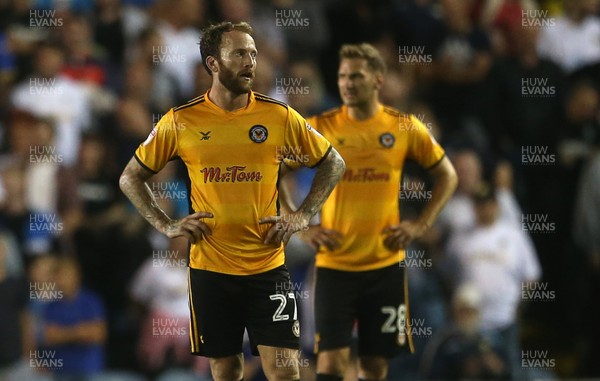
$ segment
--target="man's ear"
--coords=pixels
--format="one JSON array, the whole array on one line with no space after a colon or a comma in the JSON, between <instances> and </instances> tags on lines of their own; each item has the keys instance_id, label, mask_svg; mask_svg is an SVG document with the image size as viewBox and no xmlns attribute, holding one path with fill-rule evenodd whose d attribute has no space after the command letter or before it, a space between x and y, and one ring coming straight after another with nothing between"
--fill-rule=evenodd
<instances>
[{"instance_id":1,"label":"man's ear","mask_svg":"<svg viewBox=\"0 0 600 381\"><path fill-rule=\"evenodd\" d=\"M208 67L212 73L217 73L219 69L219 66L218 62L215 57L211 56L208 56L206 59L206 63Z\"/></svg>"},{"instance_id":2,"label":"man's ear","mask_svg":"<svg viewBox=\"0 0 600 381\"><path fill-rule=\"evenodd\" d=\"M375 74L375 75L376 86L379 91L382 87L384 82L384 74L380 72L379 72Z\"/></svg>"}]
</instances>

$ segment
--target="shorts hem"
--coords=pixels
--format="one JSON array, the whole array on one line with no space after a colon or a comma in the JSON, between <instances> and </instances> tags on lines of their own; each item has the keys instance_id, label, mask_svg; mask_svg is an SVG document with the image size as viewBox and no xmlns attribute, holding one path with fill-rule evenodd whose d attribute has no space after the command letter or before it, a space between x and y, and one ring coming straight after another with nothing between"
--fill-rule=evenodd
<instances>
[{"instance_id":1,"label":"shorts hem","mask_svg":"<svg viewBox=\"0 0 600 381\"><path fill-rule=\"evenodd\" d=\"M251 348L253 356L259 356L258 347L259 345L264 346L278 348L292 349L296 350L300 350L300 345L299 340L298 342L292 343L291 342L283 343L261 342L256 344L252 344L252 348Z\"/></svg>"}]
</instances>

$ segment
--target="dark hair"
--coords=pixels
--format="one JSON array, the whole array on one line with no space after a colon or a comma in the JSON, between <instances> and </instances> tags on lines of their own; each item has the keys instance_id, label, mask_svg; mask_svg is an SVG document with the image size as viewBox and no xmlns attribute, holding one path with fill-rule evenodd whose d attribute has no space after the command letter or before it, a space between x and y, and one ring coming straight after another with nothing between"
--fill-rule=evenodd
<instances>
[{"instance_id":1,"label":"dark hair","mask_svg":"<svg viewBox=\"0 0 600 381\"><path fill-rule=\"evenodd\" d=\"M211 25L202 30L202 35L199 43L203 66L212 77L212 73L205 60L210 56L219 57L222 38L222 34L233 31L239 31L251 35L253 31L252 27L246 22L233 23L227 21Z\"/></svg>"},{"instance_id":2,"label":"dark hair","mask_svg":"<svg viewBox=\"0 0 600 381\"><path fill-rule=\"evenodd\" d=\"M366 43L362 43L360 44L345 44L340 48L339 55L340 60L347 58L356 58L365 59L369 68L373 71L382 73L386 73L386 65L384 60L380 53L373 45Z\"/></svg>"}]
</instances>

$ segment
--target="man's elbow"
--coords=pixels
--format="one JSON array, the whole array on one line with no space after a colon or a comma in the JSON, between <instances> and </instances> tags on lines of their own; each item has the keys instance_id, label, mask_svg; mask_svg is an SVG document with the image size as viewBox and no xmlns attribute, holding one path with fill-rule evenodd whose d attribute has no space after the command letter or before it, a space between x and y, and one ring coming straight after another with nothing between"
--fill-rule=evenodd
<instances>
[{"instance_id":1,"label":"man's elbow","mask_svg":"<svg viewBox=\"0 0 600 381\"><path fill-rule=\"evenodd\" d=\"M125 191L130 183L129 177L124 170L119 179L119 186L120 190L124 193L126 193Z\"/></svg>"},{"instance_id":2,"label":"man's elbow","mask_svg":"<svg viewBox=\"0 0 600 381\"><path fill-rule=\"evenodd\" d=\"M346 168L346 165L344 160L337 150L336 151L333 147L328 158L332 163L332 165L336 170L336 172L340 172L339 173L340 178L344 173Z\"/></svg>"},{"instance_id":3,"label":"man's elbow","mask_svg":"<svg viewBox=\"0 0 600 381\"><path fill-rule=\"evenodd\" d=\"M458 185L458 177L453 167L451 166L450 165L451 170L449 171L447 176L448 178L448 186L451 190L453 194Z\"/></svg>"},{"instance_id":4,"label":"man's elbow","mask_svg":"<svg viewBox=\"0 0 600 381\"><path fill-rule=\"evenodd\" d=\"M445 158L444 161L445 161L441 175L446 187L453 193L456 189L458 185L458 177L454 167L449 159Z\"/></svg>"}]
</instances>

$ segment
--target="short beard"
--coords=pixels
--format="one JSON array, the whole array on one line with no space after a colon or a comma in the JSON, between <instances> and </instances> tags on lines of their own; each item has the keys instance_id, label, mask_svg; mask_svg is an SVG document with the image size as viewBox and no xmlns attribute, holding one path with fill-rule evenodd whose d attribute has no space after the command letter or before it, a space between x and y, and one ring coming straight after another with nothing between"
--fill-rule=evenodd
<instances>
[{"instance_id":1,"label":"short beard","mask_svg":"<svg viewBox=\"0 0 600 381\"><path fill-rule=\"evenodd\" d=\"M219 80L225 88L234 94L239 95L248 93L251 89L253 83L252 79L247 85L243 84L241 79L232 71L227 68L220 62L220 69L221 69L218 73Z\"/></svg>"}]
</instances>

